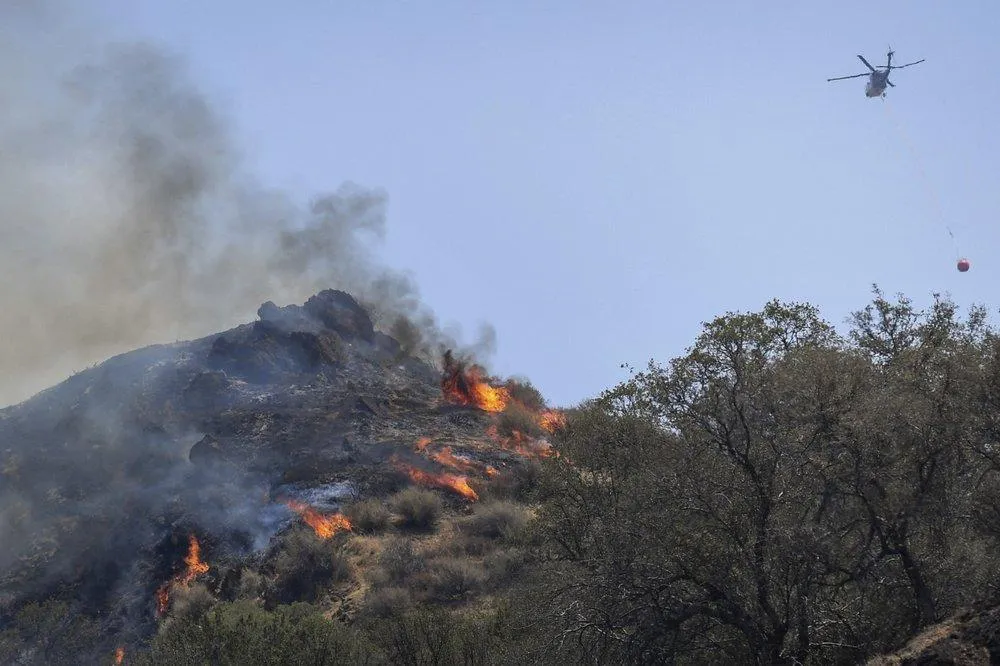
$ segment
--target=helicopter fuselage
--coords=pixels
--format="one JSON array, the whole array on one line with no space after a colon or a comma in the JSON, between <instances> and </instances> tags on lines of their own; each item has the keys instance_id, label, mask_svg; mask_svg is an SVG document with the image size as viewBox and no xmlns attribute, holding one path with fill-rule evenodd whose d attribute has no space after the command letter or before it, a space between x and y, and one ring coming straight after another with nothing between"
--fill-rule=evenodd
<instances>
[{"instance_id":1,"label":"helicopter fuselage","mask_svg":"<svg viewBox=\"0 0 1000 666\"><path fill-rule=\"evenodd\" d=\"M876 71L871 73L867 83L865 91L867 97L871 98L883 95L886 88L886 82L888 78L888 71Z\"/></svg>"}]
</instances>

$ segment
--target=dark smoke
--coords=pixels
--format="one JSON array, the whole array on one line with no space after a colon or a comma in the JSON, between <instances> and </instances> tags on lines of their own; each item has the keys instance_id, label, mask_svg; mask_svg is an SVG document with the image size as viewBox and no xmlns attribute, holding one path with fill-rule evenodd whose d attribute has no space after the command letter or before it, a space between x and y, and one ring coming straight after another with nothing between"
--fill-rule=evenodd
<instances>
[{"instance_id":1,"label":"dark smoke","mask_svg":"<svg viewBox=\"0 0 1000 666\"><path fill-rule=\"evenodd\" d=\"M328 287L351 293L372 312L377 327L397 337L407 351L440 361L442 347L455 347L457 332L443 331L408 277L377 264L373 248L386 236L386 193L348 183L302 207L285 194L261 186L245 170L225 119L189 80L183 61L149 45L108 43L58 1L0 2L0 284L0 405L20 401L84 367L137 347L203 336L251 320L262 302L297 303ZM57 594L87 601L86 614L110 608L106 622L138 633L150 617L153 589L169 575L169 561L153 552L168 534L184 545L188 529L203 532L207 560L258 547L274 533L279 517L269 511L265 497L273 479L250 477L226 468L191 466L186 453L200 433L165 432L141 418L144 406L131 403L129 395L162 380L146 371L157 364L170 368L178 352L166 347L130 357L133 367L111 368L77 401L72 377L63 391L42 395L33 415L18 422L41 424L35 431L1 425L13 414L0 411L0 618L25 600ZM472 351L481 356L493 352L494 332L486 326ZM66 581L91 589L66 592Z\"/></svg>"},{"instance_id":2,"label":"dark smoke","mask_svg":"<svg viewBox=\"0 0 1000 666\"><path fill-rule=\"evenodd\" d=\"M5 288L0 299L0 405L18 401L92 363L145 344L197 337L247 321L262 302L297 303L324 288L347 290L373 311L380 329L398 332L409 350L433 355L440 345L454 345L421 301L415 285L407 277L379 265L372 250L385 237L387 197L381 190L346 184L302 207L282 193L262 187L244 170L226 119L189 80L183 61L147 44L106 44L83 34L56 2L0 4L0 195L0 272Z\"/></svg>"}]
</instances>

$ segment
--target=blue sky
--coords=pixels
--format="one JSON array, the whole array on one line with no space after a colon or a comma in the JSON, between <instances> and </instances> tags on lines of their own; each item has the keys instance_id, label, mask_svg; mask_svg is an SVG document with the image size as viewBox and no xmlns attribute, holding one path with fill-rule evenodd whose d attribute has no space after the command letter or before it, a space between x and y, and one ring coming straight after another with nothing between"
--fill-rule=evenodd
<instances>
[{"instance_id":1,"label":"blue sky","mask_svg":"<svg viewBox=\"0 0 1000 666\"><path fill-rule=\"evenodd\" d=\"M499 342L489 369L503 375L526 375L555 404L567 405L593 395L624 377L620 364L668 359L685 351L704 321L728 310L756 310L771 298L810 301L836 324L869 300L871 283L926 303L934 291L949 293L962 305L978 302L996 308L1000 135L996 130L1000 85L991 68L1000 60L1000 3L982 2L692 3L634 2L391 2L381 1L266 3L229 0L99 0L95 5L120 37L153 39L185 57L202 87L231 117L250 166L263 180L305 199L348 180L386 189L390 198L385 264L413 272L426 303L446 322L456 322L471 335L482 320L495 325ZM864 72L857 53L880 65L891 43L897 62L927 61L895 73L887 101L864 98L864 78L828 83L826 78ZM974 268L960 275L948 225Z\"/></svg>"}]
</instances>

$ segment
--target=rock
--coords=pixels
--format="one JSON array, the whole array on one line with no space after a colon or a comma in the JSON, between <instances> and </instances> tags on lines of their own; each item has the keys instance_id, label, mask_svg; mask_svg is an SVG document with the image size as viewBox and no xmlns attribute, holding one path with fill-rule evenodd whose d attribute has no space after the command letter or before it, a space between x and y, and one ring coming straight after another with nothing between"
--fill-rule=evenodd
<instances>
[{"instance_id":1,"label":"rock","mask_svg":"<svg viewBox=\"0 0 1000 666\"><path fill-rule=\"evenodd\" d=\"M194 464L205 465L212 465L227 462L227 459L219 441L211 435L206 435L194 445L190 451L188 457L190 462Z\"/></svg>"},{"instance_id":2,"label":"rock","mask_svg":"<svg viewBox=\"0 0 1000 666\"><path fill-rule=\"evenodd\" d=\"M361 339L370 343L374 341L375 335L374 325L368 314L352 296L342 291L327 289L309 298L304 305L304 309L325 327L338 333L346 339Z\"/></svg>"}]
</instances>

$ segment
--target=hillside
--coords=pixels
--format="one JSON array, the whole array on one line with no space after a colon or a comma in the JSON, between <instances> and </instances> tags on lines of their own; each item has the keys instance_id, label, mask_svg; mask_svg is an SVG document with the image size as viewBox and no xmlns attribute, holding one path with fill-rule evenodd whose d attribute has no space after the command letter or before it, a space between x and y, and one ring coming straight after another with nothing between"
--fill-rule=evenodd
<instances>
[{"instance_id":1,"label":"hillside","mask_svg":"<svg viewBox=\"0 0 1000 666\"><path fill-rule=\"evenodd\" d=\"M840 333L809 304L769 302L757 313L726 313L706 323L688 351L664 364L655 362L599 396L567 410L552 410L528 382L501 381L452 349L419 358L382 332L350 294L324 290L300 306L262 305L257 321L200 340L143 349L111 359L1 413L0 662L15 664L517 664L982 664L996 661L1000 589L1000 336L981 307L961 318L954 303L939 296L923 311L902 296L891 302L878 291Z\"/></svg>"},{"instance_id":2,"label":"hillside","mask_svg":"<svg viewBox=\"0 0 1000 666\"><path fill-rule=\"evenodd\" d=\"M514 382L487 384L480 369L446 352L438 359L422 360L406 354L397 340L375 329L366 311L347 293L327 290L298 306L261 305L257 321L197 340L136 350L113 358L0 413L0 452L4 484L0 488L0 621L17 628L0 647L15 663L63 663L59 654L105 659L118 649L130 656L167 620L182 612L191 591L221 599L259 599L273 605L306 600L345 618L389 603L403 607L414 597L459 601L489 589L489 576L516 566L515 555L492 546L509 525L523 524L523 508L500 499L515 497L523 463L552 453L543 436L560 420L531 387ZM20 639L29 613L41 613L64 629L43 641ZM408 580L399 568L426 562L420 585Z\"/></svg>"}]
</instances>

